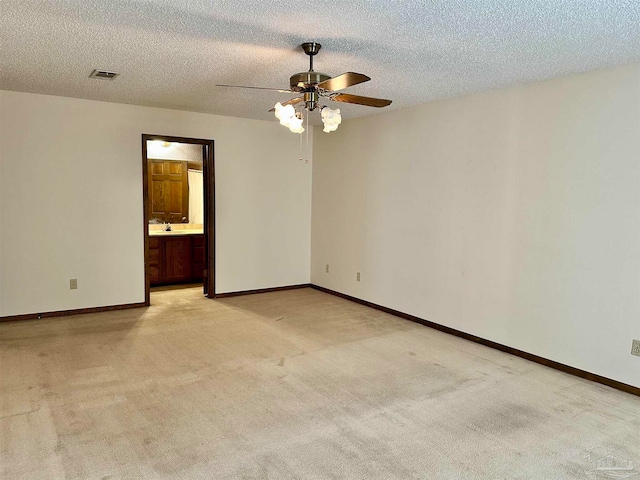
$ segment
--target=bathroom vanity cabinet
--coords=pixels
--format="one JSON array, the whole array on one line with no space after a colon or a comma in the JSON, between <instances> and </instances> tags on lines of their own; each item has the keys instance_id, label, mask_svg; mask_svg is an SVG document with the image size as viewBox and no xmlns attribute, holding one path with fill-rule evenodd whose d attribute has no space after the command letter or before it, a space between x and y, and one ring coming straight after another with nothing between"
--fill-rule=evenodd
<instances>
[{"instance_id":1,"label":"bathroom vanity cabinet","mask_svg":"<svg viewBox=\"0 0 640 480\"><path fill-rule=\"evenodd\" d=\"M205 261L204 256L204 235L198 234L165 234L149 237L149 272L151 285L193 282L202 281Z\"/></svg>"}]
</instances>

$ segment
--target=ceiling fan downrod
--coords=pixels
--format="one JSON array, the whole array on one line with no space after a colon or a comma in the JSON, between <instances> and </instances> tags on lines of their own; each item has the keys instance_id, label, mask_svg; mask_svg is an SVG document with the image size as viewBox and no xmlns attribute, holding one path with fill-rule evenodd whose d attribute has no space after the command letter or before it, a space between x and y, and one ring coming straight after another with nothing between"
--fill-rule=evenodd
<instances>
[{"instance_id":1,"label":"ceiling fan downrod","mask_svg":"<svg viewBox=\"0 0 640 480\"><path fill-rule=\"evenodd\" d=\"M321 48L321 44L314 42L304 42L301 46L304 51L309 57L310 65L309 72L313 72L313 57L318 53Z\"/></svg>"}]
</instances>

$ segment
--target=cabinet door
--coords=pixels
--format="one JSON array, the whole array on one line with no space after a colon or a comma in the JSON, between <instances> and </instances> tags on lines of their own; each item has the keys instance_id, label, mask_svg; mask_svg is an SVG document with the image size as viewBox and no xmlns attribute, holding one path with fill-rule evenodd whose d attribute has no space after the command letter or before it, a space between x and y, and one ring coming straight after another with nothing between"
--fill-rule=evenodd
<instances>
[{"instance_id":1,"label":"cabinet door","mask_svg":"<svg viewBox=\"0 0 640 480\"><path fill-rule=\"evenodd\" d=\"M187 161L153 160L148 160L150 218L173 223L182 223L184 219L188 219L188 186Z\"/></svg>"},{"instance_id":2,"label":"cabinet door","mask_svg":"<svg viewBox=\"0 0 640 480\"><path fill-rule=\"evenodd\" d=\"M183 237L168 237L164 238L163 264L162 266L164 275L162 280L167 283L172 282L188 281L191 277L191 239L187 236Z\"/></svg>"},{"instance_id":3,"label":"cabinet door","mask_svg":"<svg viewBox=\"0 0 640 480\"><path fill-rule=\"evenodd\" d=\"M192 277L193 281L203 281L203 275L205 259L204 252L204 235L193 235L192 238Z\"/></svg>"},{"instance_id":4,"label":"cabinet door","mask_svg":"<svg viewBox=\"0 0 640 480\"><path fill-rule=\"evenodd\" d=\"M159 265L160 251L160 243L158 238L149 238L149 278L152 285L160 282L161 280Z\"/></svg>"}]
</instances>

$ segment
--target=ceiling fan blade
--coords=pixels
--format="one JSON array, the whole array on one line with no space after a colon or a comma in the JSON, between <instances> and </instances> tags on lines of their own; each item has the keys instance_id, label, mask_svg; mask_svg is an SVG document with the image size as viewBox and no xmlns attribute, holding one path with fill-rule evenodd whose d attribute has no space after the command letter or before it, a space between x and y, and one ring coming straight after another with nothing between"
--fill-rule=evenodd
<instances>
[{"instance_id":1,"label":"ceiling fan blade","mask_svg":"<svg viewBox=\"0 0 640 480\"><path fill-rule=\"evenodd\" d=\"M351 86L371 80L370 77L363 74L352 72L347 72L317 84L317 87L329 91L336 91L344 89Z\"/></svg>"},{"instance_id":2,"label":"ceiling fan blade","mask_svg":"<svg viewBox=\"0 0 640 480\"><path fill-rule=\"evenodd\" d=\"M393 102L390 100L368 97L353 95L351 94L339 93L328 97L332 100L339 102L350 103L374 107L384 107L389 105Z\"/></svg>"},{"instance_id":3,"label":"ceiling fan blade","mask_svg":"<svg viewBox=\"0 0 640 480\"><path fill-rule=\"evenodd\" d=\"M217 87L226 87L239 88L254 89L271 91L275 91L283 93L297 93L290 90L279 89L262 87L250 86L233 85L219 84L214 85Z\"/></svg>"},{"instance_id":4,"label":"ceiling fan blade","mask_svg":"<svg viewBox=\"0 0 640 480\"><path fill-rule=\"evenodd\" d=\"M297 97L295 98L294 98L282 103L283 106L291 105L295 105L305 100L304 99L303 97Z\"/></svg>"},{"instance_id":5,"label":"ceiling fan blade","mask_svg":"<svg viewBox=\"0 0 640 480\"><path fill-rule=\"evenodd\" d=\"M296 97L280 104L283 106L292 105L295 105L303 101L305 99L302 97ZM271 108L271 109L267 111L271 112L275 112L275 108Z\"/></svg>"}]
</instances>

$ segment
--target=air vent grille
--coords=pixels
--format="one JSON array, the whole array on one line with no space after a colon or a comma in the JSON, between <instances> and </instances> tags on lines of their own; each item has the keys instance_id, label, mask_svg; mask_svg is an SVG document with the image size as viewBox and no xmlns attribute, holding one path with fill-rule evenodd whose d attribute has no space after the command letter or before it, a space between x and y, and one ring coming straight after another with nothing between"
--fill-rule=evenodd
<instances>
[{"instance_id":1,"label":"air vent grille","mask_svg":"<svg viewBox=\"0 0 640 480\"><path fill-rule=\"evenodd\" d=\"M120 74L113 72L111 72L103 70L92 70L94 71L90 74L90 78L102 79L105 80L112 80L116 78Z\"/></svg>"}]
</instances>

